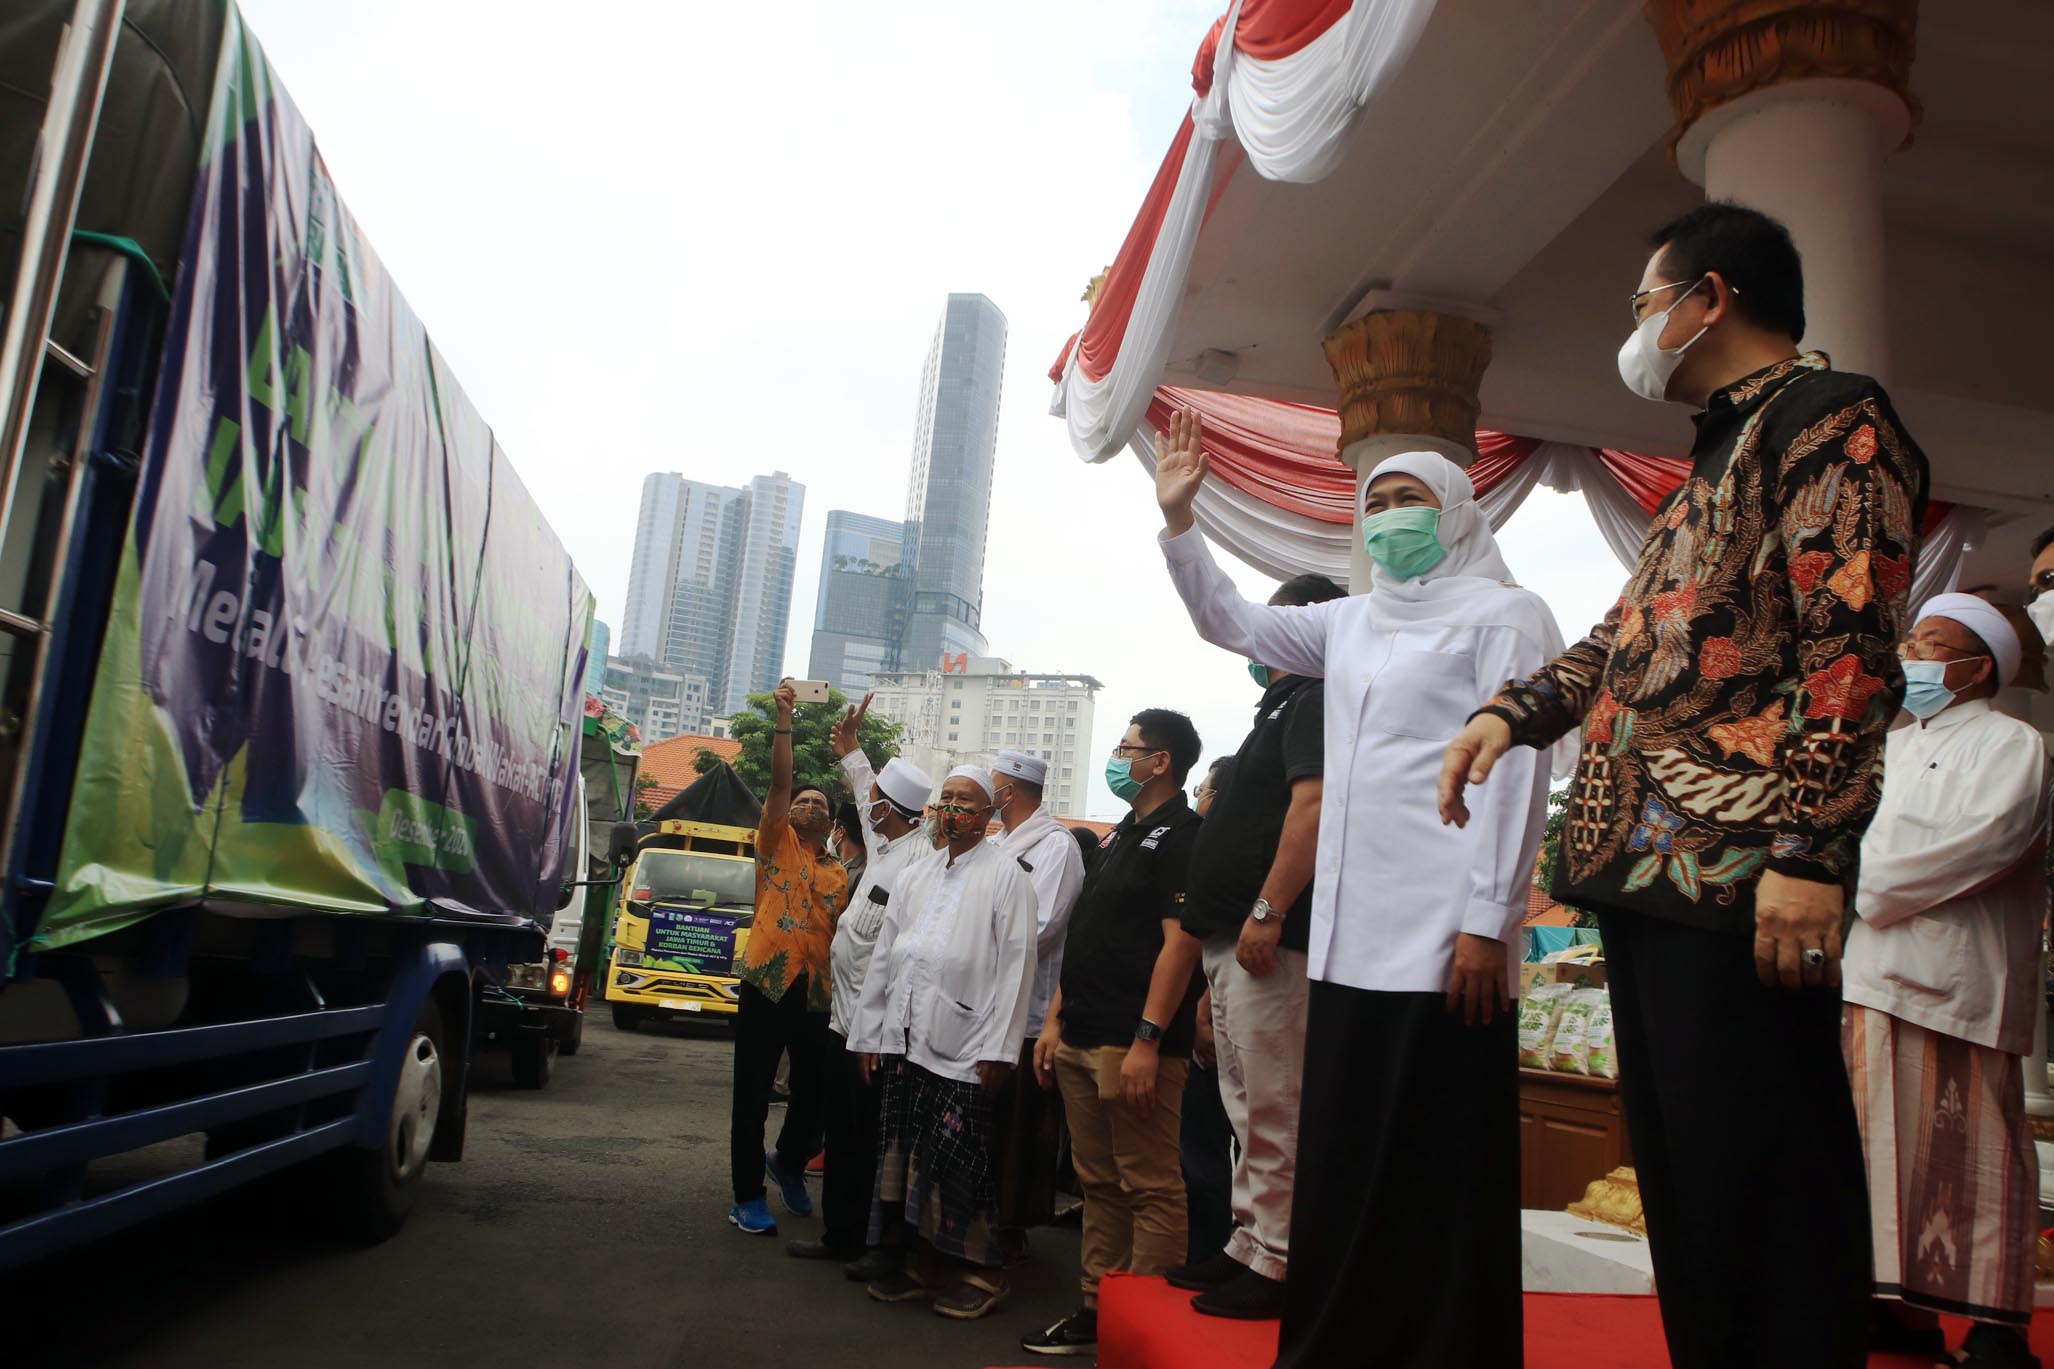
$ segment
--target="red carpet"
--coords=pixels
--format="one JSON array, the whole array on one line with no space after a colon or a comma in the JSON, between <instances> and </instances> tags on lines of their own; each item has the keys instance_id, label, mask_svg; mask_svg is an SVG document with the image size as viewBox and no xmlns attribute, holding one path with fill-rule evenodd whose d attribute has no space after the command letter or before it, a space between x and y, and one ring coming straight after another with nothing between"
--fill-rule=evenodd
<instances>
[{"instance_id":1,"label":"red carpet","mask_svg":"<svg viewBox=\"0 0 2054 1369\"><path fill-rule=\"evenodd\" d=\"M1242 1323L1200 1316L1189 1309L1190 1294L1169 1287L1160 1279L1112 1274L1101 1284L1100 1369L1268 1369L1276 1356L1276 1323ZM1526 1369L1667 1369L1657 1302L1651 1297L1545 1294L1525 1295ZM2054 1365L2054 1316L2043 1310L2032 1327L2031 1341L2038 1355ZM1897 1356L1876 1356L1870 1369L1929 1369L1930 1361ZM1949 1345L1958 1345L1967 1325L1948 1321Z\"/></svg>"}]
</instances>

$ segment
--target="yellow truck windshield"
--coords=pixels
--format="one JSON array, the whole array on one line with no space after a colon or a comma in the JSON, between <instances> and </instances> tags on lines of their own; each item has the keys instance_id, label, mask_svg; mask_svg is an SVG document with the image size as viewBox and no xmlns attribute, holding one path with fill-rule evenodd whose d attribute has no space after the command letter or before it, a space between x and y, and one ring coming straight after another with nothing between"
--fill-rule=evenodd
<instances>
[{"instance_id":1,"label":"yellow truck windshield","mask_svg":"<svg viewBox=\"0 0 2054 1369\"><path fill-rule=\"evenodd\" d=\"M755 862L750 861L671 851L647 851L637 859L631 883L629 901L640 903L658 902L681 903L709 907L752 907L755 887Z\"/></svg>"}]
</instances>

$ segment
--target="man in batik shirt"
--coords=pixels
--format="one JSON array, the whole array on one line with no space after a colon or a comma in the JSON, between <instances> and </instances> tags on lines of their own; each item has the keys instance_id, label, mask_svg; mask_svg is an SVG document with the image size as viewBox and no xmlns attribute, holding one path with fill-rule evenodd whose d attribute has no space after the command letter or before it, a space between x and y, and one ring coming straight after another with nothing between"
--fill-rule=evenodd
<instances>
[{"instance_id":1,"label":"man in batik shirt","mask_svg":"<svg viewBox=\"0 0 2054 1369\"><path fill-rule=\"evenodd\" d=\"M1553 895L1599 915L1609 970L1627 1117L1672 1361L1679 1368L1863 1365L1871 1254L1860 1138L1839 1049L1841 939L1863 834L1878 803L1885 733L1904 689L1896 651L1926 500L1927 466L1879 384L1796 348L1805 328L1800 260L1783 226L1754 211L1715 201L1661 228L1632 304L1636 328L1619 354L1620 375L1637 394L1698 409L1690 478L1660 507L1625 593L1597 629L1531 678L1509 683L1450 745L1440 795L1444 819L1466 821L1462 784L1481 782L1508 745L1546 746L1580 725L1581 751Z\"/></svg>"}]
</instances>

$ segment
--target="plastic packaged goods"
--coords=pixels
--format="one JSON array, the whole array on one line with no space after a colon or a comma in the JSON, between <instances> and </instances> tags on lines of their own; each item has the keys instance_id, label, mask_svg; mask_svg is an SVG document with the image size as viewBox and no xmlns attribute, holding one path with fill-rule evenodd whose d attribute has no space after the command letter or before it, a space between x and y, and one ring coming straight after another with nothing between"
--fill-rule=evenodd
<instances>
[{"instance_id":1,"label":"plastic packaged goods","mask_svg":"<svg viewBox=\"0 0 2054 1369\"><path fill-rule=\"evenodd\" d=\"M1561 1005L1572 991L1571 986L1564 984L1544 984L1533 989L1519 1001L1518 1012L1519 1062L1522 1066L1537 1069L1549 1069L1549 1051Z\"/></svg>"},{"instance_id":2,"label":"plastic packaged goods","mask_svg":"<svg viewBox=\"0 0 2054 1369\"><path fill-rule=\"evenodd\" d=\"M1592 1012L1587 1035L1589 1074L1609 1079L1618 1079L1618 1064L1612 1005L1607 993L1605 998Z\"/></svg>"},{"instance_id":3,"label":"plastic packaged goods","mask_svg":"<svg viewBox=\"0 0 2054 1369\"><path fill-rule=\"evenodd\" d=\"M1562 1073L1591 1074L1589 1035L1592 1018L1599 1006L1609 1001L1605 990L1591 988L1573 989L1563 1000L1549 1053L1549 1068Z\"/></svg>"}]
</instances>

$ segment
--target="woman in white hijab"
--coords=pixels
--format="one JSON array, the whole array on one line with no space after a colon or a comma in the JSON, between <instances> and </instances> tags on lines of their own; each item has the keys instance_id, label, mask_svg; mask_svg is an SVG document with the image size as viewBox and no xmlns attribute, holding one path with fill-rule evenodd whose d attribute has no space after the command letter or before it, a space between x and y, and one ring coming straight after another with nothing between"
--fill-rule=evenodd
<instances>
[{"instance_id":1,"label":"woman in white hijab","mask_svg":"<svg viewBox=\"0 0 2054 1369\"><path fill-rule=\"evenodd\" d=\"M1515 948L1524 918L1549 787L1545 758L1530 751L1491 776L1480 817L1465 828L1443 827L1421 796L1434 790L1445 747L1479 699L1552 659L1562 640L1545 602L1513 583L1464 470L1433 452L1404 453L1379 464L1366 484L1362 538L1375 568L1373 592L1308 607L1273 607L1245 601L1211 559L1191 512L1207 468L1197 414L1177 414L1157 455L1157 495L1167 523L1161 543L1173 580L1201 637L1273 669L1325 679L1326 784L1309 930L1310 997L1289 1269L1278 1363L1284 1369L1361 1363L1400 1369L1505 1369L1522 1357ZM1402 1277L1400 1260L1426 1277Z\"/></svg>"}]
</instances>

